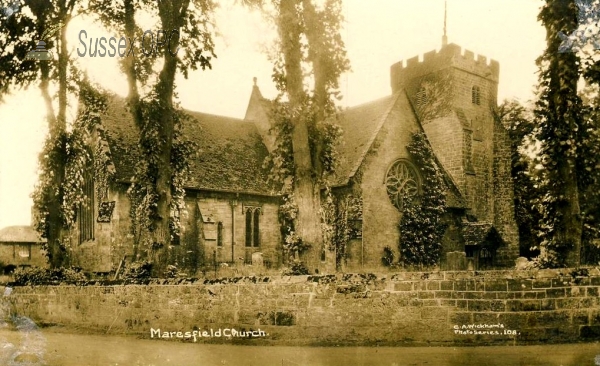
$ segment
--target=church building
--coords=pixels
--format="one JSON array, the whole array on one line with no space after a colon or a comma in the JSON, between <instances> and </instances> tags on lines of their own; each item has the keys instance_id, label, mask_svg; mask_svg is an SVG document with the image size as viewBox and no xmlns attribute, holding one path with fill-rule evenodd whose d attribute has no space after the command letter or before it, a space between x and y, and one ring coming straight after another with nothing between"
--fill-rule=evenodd
<instances>
[{"instance_id":1,"label":"church building","mask_svg":"<svg viewBox=\"0 0 600 366\"><path fill-rule=\"evenodd\" d=\"M384 248L390 247L398 258L400 208L404 194L419 194L423 181L406 148L414 132L424 132L433 149L447 185L446 231L443 241L442 269L480 269L512 266L518 254L518 236L514 213L508 133L495 115L499 77L499 63L444 41L443 48L391 65L391 93L387 97L344 110L339 119L343 132L343 143L338 147L341 159L331 180L334 193L358 204L360 209L348 213L349 240L342 261L344 271L382 271ZM281 198L268 184L264 161L274 145L274 137L270 134L269 101L262 96L255 80L244 120L189 111L192 118L182 124L184 136L198 144L200 150L192 163L192 175L186 185L186 208L181 217L183 228L181 236L173 246L178 266L190 274L223 263L279 269L285 262L278 213ZM92 272L113 272L122 260L131 256L136 237L131 233L127 191L133 172L132 152L138 147L135 127L122 99L112 97L107 114L102 119L105 138L116 174L116 182L102 200L97 197L91 180L89 204L81 207L71 238L74 264Z\"/></svg>"}]
</instances>

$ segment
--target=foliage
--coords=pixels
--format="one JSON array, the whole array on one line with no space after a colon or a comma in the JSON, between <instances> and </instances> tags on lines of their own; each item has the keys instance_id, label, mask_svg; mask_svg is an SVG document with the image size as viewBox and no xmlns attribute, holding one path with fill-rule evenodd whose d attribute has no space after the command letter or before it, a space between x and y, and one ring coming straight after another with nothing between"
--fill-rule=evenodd
<instances>
[{"instance_id":1,"label":"foliage","mask_svg":"<svg viewBox=\"0 0 600 366\"><path fill-rule=\"evenodd\" d=\"M175 0L171 1L125 0L120 4L98 0L93 0L90 5L92 12L103 25L112 30L124 31L128 37L133 38L142 32L137 20L143 15L158 19L163 30L179 35L174 43L169 44L170 50L160 50L154 59L163 62L147 61L150 57L128 57L123 60L122 68L129 85L129 107L139 133L139 150L136 154L135 176L128 191L131 204L132 231L135 243L134 256L155 260L154 270L160 272L166 269L169 258L168 248L174 238L180 234L181 225L179 219L181 211L184 207L183 198L185 193L184 184L189 173L189 162L198 148L184 138L180 130L185 114L173 100L177 97L175 79L178 71L187 79L190 70L211 68L211 61L215 57L213 40L214 30L213 12L217 4L211 0ZM141 96L140 90L148 92ZM171 53L178 49L176 56Z\"/></svg>"},{"instance_id":2,"label":"foliage","mask_svg":"<svg viewBox=\"0 0 600 366\"><path fill-rule=\"evenodd\" d=\"M559 266L579 264L583 224L580 201L582 193L591 183L586 174L591 162L584 152L589 148L591 126L583 115L583 107L581 99L577 94L577 85L581 73L579 56L573 52L558 53L561 41L556 32L561 31L569 34L578 27L577 22L578 9L574 1L552 1L548 0L540 13L539 18L547 29L547 48L538 61L540 72L539 90L534 115L537 128L536 137L540 142L540 165L545 169L542 181L545 189L541 203L543 216L541 229L543 250L542 255L547 256L549 261Z\"/></svg>"},{"instance_id":3,"label":"foliage","mask_svg":"<svg viewBox=\"0 0 600 366\"><path fill-rule=\"evenodd\" d=\"M75 213L78 206L84 203L83 185L86 173L93 175L97 193L100 199L106 196L109 182L113 179L114 170L107 150L102 148L106 143L101 125L101 117L105 112L107 107L105 94L84 80L80 84L79 96L80 106L78 116L71 131L67 136L65 174L63 201L63 211L67 228L71 228L75 221ZM101 154L95 159L94 152ZM89 148L95 145L94 150Z\"/></svg>"},{"instance_id":4,"label":"foliage","mask_svg":"<svg viewBox=\"0 0 600 366\"><path fill-rule=\"evenodd\" d=\"M362 198L355 192L351 194L344 192L333 195L330 189L326 189L322 203L321 215L322 217L322 228L325 242L328 250L336 252L336 269L341 270L346 257L346 248L347 244L350 239L362 236L361 229L352 223L358 223L362 226Z\"/></svg>"},{"instance_id":5,"label":"foliage","mask_svg":"<svg viewBox=\"0 0 600 366\"><path fill-rule=\"evenodd\" d=\"M175 278L180 276L180 272L176 265L168 265L166 270L165 273L165 278Z\"/></svg>"},{"instance_id":6,"label":"foliage","mask_svg":"<svg viewBox=\"0 0 600 366\"><path fill-rule=\"evenodd\" d=\"M25 286L28 285L41 285L62 283L71 284L78 284L87 281L87 278L81 270L76 268L67 268L61 267L52 269L35 267L30 267L28 268L20 268L14 271L13 276L15 285Z\"/></svg>"},{"instance_id":7,"label":"foliage","mask_svg":"<svg viewBox=\"0 0 600 366\"><path fill-rule=\"evenodd\" d=\"M446 208L446 190L441 169L437 164L434 153L423 132L412 134L412 140L407 146L408 151L419 171L422 179L420 196L412 199L406 198L408 203L404 205L399 226L400 232L400 240L399 247L401 254L401 259L405 265L432 266L439 264L442 246L441 240L445 231L445 226L442 221Z\"/></svg>"},{"instance_id":8,"label":"foliage","mask_svg":"<svg viewBox=\"0 0 600 366\"><path fill-rule=\"evenodd\" d=\"M40 185L47 188L43 192L39 190L34 194L41 212L35 226L48 240L46 247L52 266L62 266L65 262L65 248L62 236L62 228L68 215L65 215L63 203L65 166L68 154L67 149L69 137L67 126L68 95L77 90L76 79L69 71L71 61L68 51L66 31L65 27L81 4L76 0L60 0L55 2L28 1L20 5L20 11L12 15L0 14L0 41L3 51L0 56L0 100L14 88L25 87L34 84L39 86L44 101L49 133L40 156L40 173L45 175L40 178ZM41 40L45 41L47 49L57 56L50 60L42 62L27 59L26 54L35 48L36 43ZM50 91L55 86L56 92Z\"/></svg>"},{"instance_id":9,"label":"foliage","mask_svg":"<svg viewBox=\"0 0 600 366\"><path fill-rule=\"evenodd\" d=\"M285 276L291 276L308 275L309 273L308 269L306 268L305 264L300 261L296 260L293 260L289 268L284 269L282 273Z\"/></svg>"},{"instance_id":10,"label":"foliage","mask_svg":"<svg viewBox=\"0 0 600 366\"><path fill-rule=\"evenodd\" d=\"M598 193L600 157L598 99L599 64L587 48L577 44L573 49L558 51L564 45L556 34L559 30L570 34L572 29L576 33L589 28L591 19L579 18L580 24L576 24L577 8L573 2L562 2L548 1L539 16L548 30L548 47L538 61L540 69L540 82L538 88L538 98L532 118L524 107L514 102L506 102L499 109L501 118L507 127L513 141L512 150L512 173L515 191L515 210L522 247L522 254L533 255L538 249L541 255L532 262L533 267L552 268L583 263L597 263L600 253L596 244L600 235L597 223L600 216L600 197ZM583 90L578 90L579 75L583 75L587 84Z\"/></svg>"},{"instance_id":11,"label":"foliage","mask_svg":"<svg viewBox=\"0 0 600 366\"><path fill-rule=\"evenodd\" d=\"M34 202L35 218L34 227L44 238L48 238L50 227L50 208L56 198L60 197L60 222L52 223L68 230L75 224L77 208L86 202L83 187L87 174L93 175L96 192L99 201L106 196L109 184L113 181L115 171L108 150L104 131L101 126L101 115L106 111L106 97L104 92L84 79L79 81L79 98L80 106L77 118L73 124L71 131L65 131L56 137L48 136L39 158L39 165L40 175L32 196ZM69 239L58 239L55 244L68 255L70 248ZM59 186L54 177L60 171L64 171L64 178ZM45 248L47 255L51 252Z\"/></svg>"},{"instance_id":12,"label":"foliage","mask_svg":"<svg viewBox=\"0 0 600 366\"><path fill-rule=\"evenodd\" d=\"M39 166L39 178L32 195L34 206L35 215L34 228L40 233L43 238L49 237L50 223L48 218L50 206L55 198L62 196L63 187L57 184L53 178L55 172L60 171L64 166L66 159L64 146L66 146L67 135L65 133L58 135L58 138L47 137L40 153L38 162ZM62 225L66 224L63 220Z\"/></svg>"},{"instance_id":13,"label":"foliage","mask_svg":"<svg viewBox=\"0 0 600 366\"><path fill-rule=\"evenodd\" d=\"M394 258L395 256L393 251L389 246L385 246L383 251L384 253L381 259L383 265L387 267L391 267L394 263Z\"/></svg>"},{"instance_id":14,"label":"foliage","mask_svg":"<svg viewBox=\"0 0 600 366\"><path fill-rule=\"evenodd\" d=\"M173 115L174 125L173 144L171 154L171 192L172 196L169 220L169 231L157 234L160 229L155 225L161 214L158 209L159 195L157 191L157 180L160 158L160 140L158 118L161 114L160 103L156 94L151 94L141 102L143 119L145 123L141 131L140 144L140 151L135 151L141 158L136 160L135 171L135 178L127 191L131 204L130 209L131 227L136 243L136 253L148 258L152 251L160 248L165 244L170 244L174 238L181 233L180 213L185 207L184 199L185 195L184 185L190 174L190 163L198 150L197 144L186 139L181 131L182 123L189 118L178 106Z\"/></svg>"},{"instance_id":15,"label":"foliage","mask_svg":"<svg viewBox=\"0 0 600 366\"><path fill-rule=\"evenodd\" d=\"M138 284L142 284L151 278L152 269L153 265L150 261L137 261L129 264L125 267L123 274L123 278L125 283Z\"/></svg>"},{"instance_id":16,"label":"foliage","mask_svg":"<svg viewBox=\"0 0 600 366\"><path fill-rule=\"evenodd\" d=\"M275 146L272 152L265 160L263 167L269 169L268 179L276 190L277 189L282 196L282 203L279 207L279 218L284 250L291 256L301 253L309 248L303 244L302 239L296 234L294 223L298 214L298 207L294 199L293 186L293 176L294 172L293 153L291 137L293 126L291 122L287 117L289 113L288 109L289 105L285 103L274 102L270 111L270 118L272 122L271 133L275 135Z\"/></svg>"},{"instance_id":17,"label":"foliage","mask_svg":"<svg viewBox=\"0 0 600 366\"><path fill-rule=\"evenodd\" d=\"M326 183L325 177L333 173L337 158L335 147L339 142L341 131L333 117L336 112L335 99L339 99L339 76L349 68L344 45L339 32L342 20L341 0L326 0L318 6L311 0L273 1L276 13L271 16L278 30L277 54L272 57L274 63L273 80L280 94L273 102L271 111L272 132L276 138L276 145L267 161L270 168L270 179L277 185L285 201L280 214L285 247L293 250L294 256L310 248L309 244L320 244L322 236L315 224L323 211L320 202L320 187ZM303 233L310 237L300 238L297 232L298 227L304 228ZM243 1L250 5L262 3L258 1ZM317 246L311 250L324 249ZM299 213L300 206L303 211Z\"/></svg>"}]
</instances>

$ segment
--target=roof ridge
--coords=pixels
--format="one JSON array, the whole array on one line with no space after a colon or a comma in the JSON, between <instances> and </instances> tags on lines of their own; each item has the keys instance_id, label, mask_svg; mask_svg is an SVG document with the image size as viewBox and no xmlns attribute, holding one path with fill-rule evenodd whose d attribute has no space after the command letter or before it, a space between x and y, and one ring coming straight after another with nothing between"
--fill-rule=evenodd
<instances>
[{"instance_id":1,"label":"roof ridge","mask_svg":"<svg viewBox=\"0 0 600 366\"><path fill-rule=\"evenodd\" d=\"M394 98L394 96L398 93L394 93L390 95L389 95L370 101L355 105L350 107L347 107L341 111L344 112L357 108L360 108L365 106L381 102L386 99L390 98Z\"/></svg>"},{"instance_id":2,"label":"roof ridge","mask_svg":"<svg viewBox=\"0 0 600 366\"><path fill-rule=\"evenodd\" d=\"M229 119L234 120L237 122L242 122L246 123L247 122L245 119L241 118L228 116L220 115L212 113L208 113L199 111L196 111L185 109L182 110L186 113L192 113L201 114L203 115L215 117Z\"/></svg>"}]
</instances>

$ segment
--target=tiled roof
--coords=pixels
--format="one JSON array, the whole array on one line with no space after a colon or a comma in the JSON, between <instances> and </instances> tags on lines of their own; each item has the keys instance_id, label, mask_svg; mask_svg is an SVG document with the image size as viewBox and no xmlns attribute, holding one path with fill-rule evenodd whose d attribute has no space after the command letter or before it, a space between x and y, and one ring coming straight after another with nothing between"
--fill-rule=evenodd
<instances>
[{"instance_id":1,"label":"tiled roof","mask_svg":"<svg viewBox=\"0 0 600 366\"><path fill-rule=\"evenodd\" d=\"M346 185L356 172L395 105L400 98L406 98L407 103L397 103L407 107L400 113L415 114L403 90L392 95L364 104L346 109L338 118L338 122L343 131L342 144L338 146L340 158L332 184L334 186L341 186ZM447 206L457 208L464 208L466 205L459 190L454 183L448 173L444 170L445 182L448 188L447 195Z\"/></svg>"},{"instance_id":2,"label":"tiled roof","mask_svg":"<svg viewBox=\"0 0 600 366\"><path fill-rule=\"evenodd\" d=\"M462 226L462 231L465 242L465 245L481 245L485 242L489 235L494 235L496 240L502 241L496 229L494 228L492 223L486 222L465 222Z\"/></svg>"},{"instance_id":3,"label":"tiled roof","mask_svg":"<svg viewBox=\"0 0 600 366\"><path fill-rule=\"evenodd\" d=\"M187 188L251 193L271 195L272 191L267 183L267 173L263 167L263 163L268 153L253 123L238 119L196 112L186 111L192 118L183 122L183 133L186 138L198 144L199 150L197 156L191 163L191 177L186 183ZM103 119L103 125L106 132L118 180L129 181L133 177L135 157L138 153L138 144L137 131L130 113L126 108L124 99L114 97L109 99L109 109Z\"/></svg>"},{"instance_id":4,"label":"tiled roof","mask_svg":"<svg viewBox=\"0 0 600 366\"><path fill-rule=\"evenodd\" d=\"M385 121L397 98L396 94L367 103L346 109L339 117L338 122L343 131L342 144L337 147L340 154L340 160L336 169L336 175L332 186L339 186L347 184L349 180L356 172L365 156L368 152L375 138Z\"/></svg>"},{"instance_id":5,"label":"tiled roof","mask_svg":"<svg viewBox=\"0 0 600 366\"><path fill-rule=\"evenodd\" d=\"M36 231L30 226L10 226L4 228L0 230L0 243L6 243L10 242L19 243L41 243L46 242L46 239L42 239Z\"/></svg>"}]
</instances>

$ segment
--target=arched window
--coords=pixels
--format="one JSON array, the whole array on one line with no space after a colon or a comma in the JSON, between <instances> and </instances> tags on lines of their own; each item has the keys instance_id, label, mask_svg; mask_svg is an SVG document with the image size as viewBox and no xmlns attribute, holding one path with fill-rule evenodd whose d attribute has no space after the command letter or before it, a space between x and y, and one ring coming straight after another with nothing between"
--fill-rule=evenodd
<instances>
[{"instance_id":1,"label":"arched window","mask_svg":"<svg viewBox=\"0 0 600 366\"><path fill-rule=\"evenodd\" d=\"M473 86L472 89L472 103L478 105L480 105L481 99L481 91L479 86Z\"/></svg>"},{"instance_id":2,"label":"arched window","mask_svg":"<svg viewBox=\"0 0 600 366\"><path fill-rule=\"evenodd\" d=\"M95 211L94 192L94 180L93 173L88 169L84 174L84 181L82 189L84 196L83 201L80 203L78 211L79 231L79 242L80 244L86 241L94 239L94 234L95 220L94 215Z\"/></svg>"},{"instance_id":3,"label":"arched window","mask_svg":"<svg viewBox=\"0 0 600 366\"><path fill-rule=\"evenodd\" d=\"M257 248L260 244L260 232L259 223L260 211L259 209L255 209L254 213L253 222L253 246Z\"/></svg>"},{"instance_id":4,"label":"arched window","mask_svg":"<svg viewBox=\"0 0 600 366\"><path fill-rule=\"evenodd\" d=\"M261 211L260 207L251 207L247 206L245 209L246 232L245 241L245 247L258 247L260 244L260 217Z\"/></svg>"},{"instance_id":5,"label":"arched window","mask_svg":"<svg viewBox=\"0 0 600 366\"><path fill-rule=\"evenodd\" d=\"M252 237L253 239L252 232L252 218L253 218L252 214L252 210L248 209L246 212L245 216L246 222L246 237L245 246L248 247L252 247Z\"/></svg>"},{"instance_id":6,"label":"arched window","mask_svg":"<svg viewBox=\"0 0 600 366\"><path fill-rule=\"evenodd\" d=\"M223 245L223 224L222 222L218 222L217 227L217 245L218 247L222 247Z\"/></svg>"},{"instance_id":7,"label":"arched window","mask_svg":"<svg viewBox=\"0 0 600 366\"><path fill-rule=\"evenodd\" d=\"M419 177L417 171L408 161L402 160L398 160L393 163L386 174L385 183L388 195L391 202L398 210L402 210L406 201L416 196L419 191Z\"/></svg>"}]
</instances>

